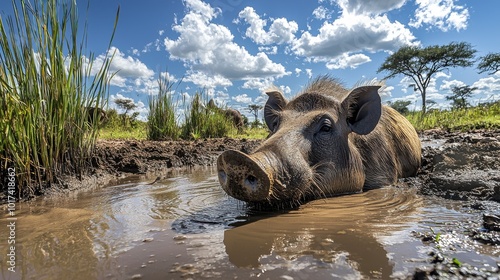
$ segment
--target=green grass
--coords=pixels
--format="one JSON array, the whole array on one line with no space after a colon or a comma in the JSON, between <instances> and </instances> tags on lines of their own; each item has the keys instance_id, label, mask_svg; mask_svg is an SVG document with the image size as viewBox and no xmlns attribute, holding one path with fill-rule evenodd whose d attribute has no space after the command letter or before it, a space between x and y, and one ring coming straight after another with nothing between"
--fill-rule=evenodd
<instances>
[{"instance_id":1,"label":"green grass","mask_svg":"<svg viewBox=\"0 0 500 280\"><path fill-rule=\"evenodd\" d=\"M17 187L16 197L20 197L35 194L42 186L49 187L63 174L76 174L81 176L84 172L95 142L99 125L98 119L89 125L86 107L100 107L106 102L109 78L108 68L112 57L108 57L95 76L90 76L94 55L84 53L86 30L79 33L78 11L74 1L62 1L52 0L32 2L12 0L14 15L0 20L0 130L5 137L0 138L0 178L10 168L15 168ZM6 184L1 184L6 192Z\"/></svg>"},{"instance_id":2,"label":"green grass","mask_svg":"<svg viewBox=\"0 0 500 280\"><path fill-rule=\"evenodd\" d=\"M193 97L192 101L185 106L185 118L184 123L181 128L181 138L186 139L213 138L223 137L228 135L231 133L235 133L236 129L233 125L231 120L223 114L220 110L214 109L210 109L208 106L209 101L207 95L203 92L197 92Z\"/></svg>"},{"instance_id":3,"label":"green grass","mask_svg":"<svg viewBox=\"0 0 500 280\"><path fill-rule=\"evenodd\" d=\"M148 139L147 124L146 122L136 121L136 124L132 127L123 128L122 124L118 126L115 125L111 126L107 125L100 129L99 134L99 139L116 140L144 140Z\"/></svg>"},{"instance_id":4,"label":"green grass","mask_svg":"<svg viewBox=\"0 0 500 280\"><path fill-rule=\"evenodd\" d=\"M266 128L252 128L248 127L243 130L243 132L239 133L232 133L228 135L229 137L237 139L266 139L269 134L269 130Z\"/></svg>"},{"instance_id":5,"label":"green grass","mask_svg":"<svg viewBox=\"0 0 500 280\"><path fill-rule=\"evenodd\" d=\"M481 129L500 129L500 102L497 102L465 109L447 111L431 110L423 117L420 112L413 112L405 115L418 131L421 131L435 128L452 131L467 131Z\"/></svg>"},{"instance_id":6,"label":"green grass","mask_svg":"<svg viewBox=\"0 0 500 280\"><path fill-rule=\"evenodd\" d=\"M158 81L159 90L158 94L149 98L149 112L147 126L147 138L150 140L167 140L165 139L173 140L177 139L180 135L181 130L178 124L175 109L179 102L174 102L172 87L174 85L165 77L161 77L161 72Z\"/></svg>"}]
</instances>

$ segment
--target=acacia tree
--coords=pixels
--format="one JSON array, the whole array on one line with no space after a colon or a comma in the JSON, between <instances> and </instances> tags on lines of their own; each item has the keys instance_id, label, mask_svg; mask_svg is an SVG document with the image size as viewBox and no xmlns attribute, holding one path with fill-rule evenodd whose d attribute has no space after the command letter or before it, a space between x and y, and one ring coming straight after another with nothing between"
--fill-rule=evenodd
<instances>
[{"instance_id":1,"label":"acacia tree","mask_svg":"<svg viewBox=\"0 0 500 280\"><path fill-rule=\"evenodd\" d=\"M447 100L451 100L453 102L452 104L452 108L455 109L463 109L467 108L470 104L467 102L467 98L471 97L473 91L477 89L477 87L471 87L467 85L463 86L456 86L452 87L452 89L453 95L449 96L446 97Z\"/></svg>"},{"instance_id":2,"label":"acacia tree","mask_svg":"<svg viewBox=\"0 0 500 280\"><path fill-rule=\"evenodd\" d=\"M481 73L488 72L488 74L492 75L499 71L500 71L500 53L490 53L485 56L479 58L480 61L477 68L478 68L480 74Z\"/></svg>"},{"instance_id":3,"label":"acacia tree","mask_svg":"<svg viewBox=\"0 0 500 280\"><path fill-rule=\"evenodd\" d=\"M393 102L389 101L387 105L394 109L400 113L402 114L406 114L410 112L409 111L408 107L411 103L411 101L407 100L398 100Z\"/></svg>"},{"instance_id":4,"label":"acacia tree","mask_svg":"<svg viewBox=\"0 0 500 280\"><path fill-rule=\"evenodd\" d=\"M114 100L114 101L117 106L125 111L122 116L123 125L125 126L126 124L126 120L128 112L135 109L137 106L133 101L132 99L126 98L118 98Z\"/></svg>"},{"instance_id":5,"label":"acacia tree","mask_svg":"<svg viewBox=\"0 0 500 280\"><path fill-rule=\"evenodd\" d=\"M253 114L254 116L254 123L257 123L258 121L258 111L262 109L263 107L263 106L255 104L251 104L250 106L249 104L247 110Z\"/></svg>"},{"instance_id":6,"label":"acacia tree","mask_svg":"<svg viewBox=\"0 0 500 280\"><path fill-rule=\"evenodd\" d=\"M388 72L386 79L392 78L401 74L412 79L417 89L420 93L422 98L422 113L425 114L426 110L426 91L431 81L433 75L448 68L461 67L468 67L472 65L474 61L474 56L476 52L469 43L461 42L453 42L449 44L441 46L435 45L423 48L415 46L406 46L402 47L396 52L389 56L380 67L376 73Z\"/></svg>"}]
</instances>

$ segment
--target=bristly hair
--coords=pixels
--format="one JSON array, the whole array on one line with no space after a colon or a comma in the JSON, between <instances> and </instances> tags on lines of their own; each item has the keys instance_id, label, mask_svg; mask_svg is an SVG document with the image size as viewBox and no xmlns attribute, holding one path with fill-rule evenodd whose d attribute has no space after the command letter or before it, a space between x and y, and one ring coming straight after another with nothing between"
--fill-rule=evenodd
<instances>
[{"instance_id":1,"label":"bristly hair","mask_svg":"<svg viewBox=\"0 0 500 280\"><path fill-rule=\"evenodd\" d=\"M351 90L358 87L365 86L380 86L379 92L380 92L386 89L387 87L385 80L379 80L376 78L371 79L373 80L363 80L356 82L356 83L352 88Z\"/></svg>"},{"instance_id":2,"label":"bristly hair","mask_svg":"<svg viewBox=\"0 0 500 280\"><path fill-rule=\"evenodd\" d=\"M315 78L314 80L310 81L301 93L321 93L326 94L330 93L330 95L337 95L336 93L343 93L347 92L347 90L339 79L335 78L330 75L326 74L327 75L321 75Z\"/></svg>"}]
</instances>

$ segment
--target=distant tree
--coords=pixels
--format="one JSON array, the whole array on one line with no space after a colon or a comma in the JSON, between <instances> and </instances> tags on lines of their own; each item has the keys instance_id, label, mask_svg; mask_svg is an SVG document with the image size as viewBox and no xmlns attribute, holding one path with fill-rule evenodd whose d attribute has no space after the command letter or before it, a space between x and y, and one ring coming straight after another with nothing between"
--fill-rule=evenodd
<instances>
[{"instance_id":1,"label":"distant tree","mask_svg":"<svg viewBox=\"0 0 500 280\"><path fill-rule=\"evenodd\" d=\"M452 104L452 108L455 109L464 109L471 105L467 102L467 98L471 97L473 91L477 89L477 87L471 87L467 85L465 86L454 86L452 89L453 95L449 96L446 97L447 100L451 100L453 102Z\"/></svg>"},{"instance_id":2,"label":"distant tree","mask_svg":"<svg viewBox=\"0 0 500 280\"><path fill-rule=\"evenodd\" d=\"M257 122L258 120L258 111L262 109L263 107L262 105L252 104L247 107L248 111L252 113L254 116L254 122Z\"/></svg>"},{"instance_id":3,"label":"distant tree","mask_svg":"<svg viewBox=\"0 0 500 280\"><path fill-rule=\"evenodd\" d=\"M422 98L422 113L425 114L426 110L426 91L431 81L432 76L437 73L446 69L454 67L468 67L472 65L474 61L474 56L476 52L469 43L461 42L453 42L449 44L441 46L436 45L423 48L415 46L406 46L402 47L396 52L389 56L380 67L377 72L389 72L385 78L392 78L401 74L412 79Z\"/></svg>"},{"instance_id":4,"label":"distant tree","mask_svg":"<svg viewBox=\"0 0 500 280\"><path fill-rule=\"evenodd\" d=\"M426 106L427 110L434 109L438 109L433 107L436 107L438 106L438 103L436 101L432 100L426 100Z\"/></svg>"},{"instance_id":5,"label":"distant tree","mask_svg":"<svg viewBox=\"0 0 500 280\"><path fill-rule=\"evenodd\" d=\"M125 126L126 124L126 120L128 112L136 108L137 106L138 105L134 104L133 100L128 98L119 98L114 100L115 104L120 108L124 110L125 110L122 116L123 125Z\"/></svg>"},{"instance_id":6,"label":"distant tree","mask_svg":"<svg viewBox=\"0 0 500 280\"><path fill-rule=\"evenodd\" d=\"M500 53L490 53L485 56L481 57L480 56L478 67L479 73L489 72L487 73L491 75L492 75L499 71L500 71Z\"/></svg>"},{"instance_id":7,"label":"distant tree","mask_svg":"<svg viewBox=\"0 0 500 280\"><path fill-rule=\"evenodd\" d=\"M397 111L402 114L406 114L410 112L409 111L408 107L411 103L411 101L405 100L398 100L394 102L389 101L388 103L388 107L389 106Z\"/></svg>"},{"instance_id":8,"label":"distant tree","mask_svg":"<svg viewBox=\"0 0 500 280\"><path fill-rule=\"evenodd\" d=\"M242 114L243 122L245 127L247 127L249 125L249 121L247 117L246 116Z\"/></svg>"}]
</instances>

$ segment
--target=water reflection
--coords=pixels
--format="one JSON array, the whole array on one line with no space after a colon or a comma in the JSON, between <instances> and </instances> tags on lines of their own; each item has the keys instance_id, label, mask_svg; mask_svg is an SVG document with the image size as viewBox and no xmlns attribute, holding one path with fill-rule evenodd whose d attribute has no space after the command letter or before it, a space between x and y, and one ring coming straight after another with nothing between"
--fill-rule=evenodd
<instances>
[{"instance_id":1,"label":"water reflection","mask_svg":"<svg viewBox=\"0 0 500 280\"><path fill-rule=\"evenodd\" d=\"M266 278L273 279L390 278L402 270L405 276L421 263L408 261L425 257L426 252L420 240L412 237L411 231L433 228L437 231L451 221L473 219L473 214L461 213L460 202L424 200L411 189L390 187L357 194L313 201L295 210L270 213L252 211L246 208L245 204L230 198L222 191L218 183L215 170L207 169L165 176L153 184L151 178L137 178L90 192L82 193L63 199L39 199L32 202L18 204L16 238L18 262L16 274L9 273L2 256L1 279L125 279L139 274L145 279L179 279L184 277L201 278ZM460 259L495 265L495 254L480 247L470 247L460 252ZM5 255L7 243L0 240L0 254ZM0 227L5 228L7 215L0 218Z\"/></svg>"},{"instance_id":2,"label":"water reflection","mask_svg":"<svg viewBox=\"0 0 500 280\"><path fill-rule=\"evenodd\" d=\"M270 261L285 267L297 266L313 271L327 268L330 273L342 271L342 275L389 278L393 271L393 262L388 259L388 253L379 239L380 235L388 236L411 223L415 223L416 214L421 206L421 199L417 197L413 191L389 188L382 190L373 190L365 193L348 196L344 196L315 201L303 206L297 211L293 211L285 215L280 215L263 219L225 231L224 236L224 244L230 262L239 267L256 268L263 266L269 268ZM305 256L309 260L304 268L304 260ZM391 213L398 212L397 216Z\"/></svg>"}]
</instances>

